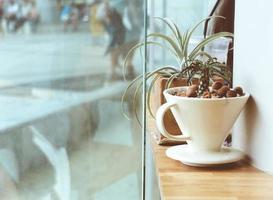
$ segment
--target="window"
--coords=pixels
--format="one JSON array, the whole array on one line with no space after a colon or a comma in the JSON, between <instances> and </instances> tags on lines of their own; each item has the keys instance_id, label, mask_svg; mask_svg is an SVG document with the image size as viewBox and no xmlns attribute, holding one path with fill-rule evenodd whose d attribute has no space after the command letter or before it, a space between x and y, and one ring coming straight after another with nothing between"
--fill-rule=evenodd
<instances>
[{"instance_id":1,"label":"window","mask_svg":"<svg viewBox=\"0 0 273 200\"><path fill-rule=\"evenodd\" d=\"M0 173L6 189L1 191L1 198L12 199L50 199L54 197L62 199L94 199L98 200L111 199L139 199L141 185L141 136L139 126L134 122L125 120L120 109L120 103L121 96L128 82L123 81L122 70L123 57L131 46L141 39L143 31L143 2L138 0L122 1L111 1L107 4L99 3L99 1L71 0L62 1L58 0L0 0L1 15L0 72L0 103L1 107L0 122ZM141 72L141 61L139 57L132 57L131 65L127 71L127 78L131 79ZM133 108L128 100L124 105L126 112L130 112Z\"/></svg>"},{"instance_id":2,"label":"window","mask_svg":"<svg viewBox=\"0 0 273 200\"><path fill-rule=\"evenodd\" d=\"M129 58L126 76L129 81L124 81L122 66L126 54L133 45L144 38L144 29L167 32L165 27L154 19L153 16L169 17L184 29L188 28L208 14L214 0L200 0L196 1L186 0L180 1L162 0L158 1L148 0L149 27L144 27L143 21L144 11L144 0L111 0L107 3L97 0L0 0L0 19L1 23L0 34L0 102L1 108L0 121L0 181L6 190L0 191L1 197L8 199L50 199L55 198L77 200L93 199L97 200L112 199L139 200L142 186L141 175L141 130L136 120L127 121L120 110L122 92L133 78L142 73L143 58L138 52ZM151 58L147 68L152 68L158 64L173 63L171 57L162 50L155 54L155 49L151 48L149 52ZM134 117L134 107L129 96L123 105L124 110L130 117ZM153 182L147 179L147 196L152 198ZM196 35L196 39L202 35L201 28ZM148 162L147 168L151 168L152 162Z\"/></svg>"}]
</instances>

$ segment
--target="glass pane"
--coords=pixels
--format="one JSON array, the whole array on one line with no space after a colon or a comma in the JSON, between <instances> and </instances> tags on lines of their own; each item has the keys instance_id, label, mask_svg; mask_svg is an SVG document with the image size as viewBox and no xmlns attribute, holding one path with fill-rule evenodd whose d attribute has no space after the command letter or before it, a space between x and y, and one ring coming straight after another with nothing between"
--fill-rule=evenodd
<instances>
[{"instance_id":1,"label":"glass pane","mask_svg":"<svg viewBox=\"0 0 273 200\"><path fill-rule=\"evenodd\" d=\"M141 183L141 130L135 120L129 121L124 118L121 108L121 96L129 81L123 81L122 64L129 49L143 37L143 0L112 0L108 2L93 0L0 0L1 37L0 48L0 103L1 107L0 120L0 169L1 199L38 200L43 199L100 200L113 199L136 200L140 199ZM127 79L131 80L141 73L142 66L141 55L128 57L126 75ZM125 111L131 118L133 115L132 93L128 95L123 105Z\"/></svg>"}]
</instances>

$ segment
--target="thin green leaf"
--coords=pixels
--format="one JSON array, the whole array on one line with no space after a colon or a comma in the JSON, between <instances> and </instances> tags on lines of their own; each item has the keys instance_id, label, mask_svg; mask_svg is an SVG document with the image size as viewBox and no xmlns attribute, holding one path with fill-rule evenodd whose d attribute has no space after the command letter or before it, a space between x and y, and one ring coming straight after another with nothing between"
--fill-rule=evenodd
<instances>
[{"instance_id":1,"label":"thin green leaf","mask_svg":"<svg viewBox=\"0 0 273 200\"><path fill-rule=\"evenodd\" d=\"M152 33L148 35L147 38L153 37L158 38L160 38L164 40L169 43L174 50L180 59L182 55L182 52L172 38L166 35L159 33Z\"/></svg>"},{"instance_id":2,"label":"thin green leaf","mask_svg":"<svg viewBox=\"0 0 273 200\"><path fill-rule=\"evenodd\" d=\"M183 50L182 41L183 41L183 37L179 29L175 23L171 20L167 18L156 17L154 18L159 19L165 23L173 33L177 40L179 44L181 51Z\"/></svg>"},{"instance_id":3,"label":"thin green leaf","mask_svg":"<svg viewBox=\"0 0 273 200\"><path fill-rule=\"evenodd\" d=\"M176 73L174 74L170 77L166 83L165 88L166 89L170 88L172 83L173 83L174 79L178 77L179 75L179 73Z\"/></svg>"},{"instance_id":4,"label":"thin green leaf","mask_svg":"<svg viewBox=\"0 0 273 200\"><path fill-rule=\"evenodd\" d=\"M167 70L171 71L175 73L175 72L179 72L178 71L175 67L169 66L166 66L158 68L157 69L150 72L149 73L146 77L147 80L152 76L157 73L161 73L159 72L164 71L164 73L167 73Z\"/></svg>"},{"instance_id":5,"label":"thin green leaf","mask_svg":"<svg viewBox=\"0 0 273 200\"><path fill-rule=\"evenodd\" d=\"M122 113L126 119L127 118L129 121L130 119L130 118L126 113L124 109L124 105L125 99L129 90L135 83L141 79L143 75L140 75L137 77L128 85L123 93L121 100L121 107Z\"/></svg>"},{"instance_id":6,"label":"thin green leaf","mask_svg":"<svg viewBox=\"0 0 273 200\"><path fill-rule=\"evenodd\" d=\"M184 43L184 52L183 54L186 59L188 56L188 46L191 38L194 32L200 25L206 21L211 19L214 18L221 18L225 19L225 17L221 16L212 16L208 17L200 21L190 30L189 30L187 35L186 36Z\"/></svg>"},{"instance_id":7,"label":"thin green leaf","mask_svg":"<svg viewBox=\"0 0 273 200\"><path fill-rule=\"evenodd\" d=\"M132 47L128 53L127 54L124 60L123 67L123 77L126 82L126 70L128 58L133 54L135 50L145 45L144 44L143 42L141 43L139 43ZM147 45L155 45L166 49L170 52L176 57L178 64L180 63L179 58L179 57L174 50L173 50L169 47L165 45L159 43L157 42L149 41L148 40Z\"/></svg>"},{"instance_id":8,"label":"thin green leaf","mask_svg":"<svg viewBox=\"0 0 273 200\"><path fill-rule=\"evenodd\" d=\"M219 18L226 19L224 18L226 17L215 15L208 17L200 21L194 26L193 27L190 31L189 34L189 39L191 37L194 32L200 25L208 20L212 19L213 18Z\"/></svg>"},{"instance_id":9,"label":"thin green leaf","mask_svg":"<svg viewBox=\"0 0 273 200\"><path fill-rule=\"evenodd\" d=\"M161 77L163 76L160 74L159 74L155 76L152 80L148 88L147 95L147 105L148 111L153 119L155 119L155 117L152 111L151 104L151 98L152 90L157 80Z\"/></svg>"},{"instance_id":10,"label":"thin green leaf","mask_svg":"<svg viewBox=\"0 0 273 200\"><path fill-rule=\"evenodd\" d=\"M209 61L213 60L212 56L211 56L207 53L203 51L200 51L191 59L194 60L199 56L206 56L207 57Z\"/></svg>"},{"instance_id":11,"label":"thin green leaf","mask_svg":"<svg viewBox=\"0 0 273 200\"><path fill-rule=\"evenodd\" d=\"M165 23L169 28L177 39L178 39L178 33L175 27L173 27L174 23L170 22L168 18L156 17L154 18L157 19L158 19Z\"/></svg>"},{"instance_id":12,"label":"thin green leaf","mask_svg":"<svg viewBox=\"0 0 273 200\"><path fill-rule=\"evenodd\" d=\"M133 106L134 114L136 118L138 123L140 126L141 128L141 123L139 117L138 118L137 105L137 97L140 90L143 84L143 82L141 82L137 87L134 94L133 99Z\"/></svg>"},{"instance_id":13,"label":"thin green leaf","mask_svg":"<svg viewBox=\"0 0 273 200\"><path fill-rule=\"evenodd\" d=\"M231 76L231 73L227 72L223 72L220 70L214 68L210 71L216 72L222 75L227 77L227 78Z\"/></svg>"},{"instance_id":14,"label":"thin green leaf","mask_svg":"<svg viewBox=\"0 0 273 200\"><path fill-rule=\"evenodd\" d=\"M198 75L198 72L192 71L191 72L189 76L188 77L187 83L188 81L188 83L192 82L193 78L197 75Z\"/></svg>"},{"instance_id":15,"label":"thin green leaf","mask_svg":"<svg viewBox=\"0 0 273 200\"><path fill-rule=\"evenodd\" d=\"M221 37L233 37L233 34L229 32L220 32L215 34L214 34L206 38L199 43L193 50L190 54L189 57L189 59L191 59L204 47L209 43L215 40L220 38Z\"/></svg>"},{"instance_id":16,"label":"thin green leaf","mask_svg":"<svg viewBox=\"0 0 273 200\"><path fill-rule=\"evenodd\" d=\"M230 83L231 82L230 77L227 76L222 74L223 73L221 73L214 71L211 73L213 78L214 74L215 75L220 77L224 79L225 80Z\"/></svg>"},{"instance_id":17,"label":"thin green leaf","mask_svg":"<svg viewBox=\"0 0 273 200\"><path fill-rule=\"evenodd\" d=\"M143 77L143 75L144 74L140 75L133 80L127 87L124 92L121 99L121 104L122 112L126 119L130 120L130 118L126 113L124 109L124 106L123 105L125 101L125 99L128 93L130 88L138 81ZM163 66L165 67L156 68L158 69L151 71L153 72L148 72L146 75L146 80L147 80L157 73L162 72L160 71L164 71L165 74L167 74L166 70L171 70L169 71L177 72L177 69L175 67L171 66Z\"/></svg>"},{"instance_id":18,"label":"thin green leaf","mask_svg":"<svg viewBox=\"0 0 273 200\"><path fill-rule=\"evenodd\" d=\"M226 76L231 76L231 74L232 74L230 70L222 68L219 68L215 66L210 66L211 70L214 71L212 70L220 71L222 73L228 75Z\"/></svg>"},{"instance_id":19,"label":"thin green leaf","mask_svg":"<svg viewBox=\"0 0 273 200\"><path fill-rule=\"evenodd\" d=\"M183 39L182 44L183 49L182 54L186 62L187 58L187 52L188 48L187 37L188 39L189 30L187 30L184 35Z\"/></svg>"},{"instance_id":20,"label":"thin green leaf","mask_svg":"<svg viewBox=\"0 0 273 200\"><path fill-rule=\"evenodd\" d=\"M172 22L174 27L175 27L177 33L178 39L177 37L178 41L179 42L180 42L181 47L181 51L183 48L182 44L183 38L183 36L180 31L177 25L173 22Z\"/></svg>"},{"instance_id":21,"label":"thin green leaf","mask_svg":"<svg viewBox=\"0 0 273 200\"><path fill-rule=\"evenodd\" d=\"M221 18L225 19L226 18L222 16L218 16L214 15L215 16L211 16L204 19L200 21L190 30L185 42L188 47L188 44L190 40L190 39L192 36L194 32L200 25L208 20L212 19L213 18Z\"/></svg>"}]
</instances>

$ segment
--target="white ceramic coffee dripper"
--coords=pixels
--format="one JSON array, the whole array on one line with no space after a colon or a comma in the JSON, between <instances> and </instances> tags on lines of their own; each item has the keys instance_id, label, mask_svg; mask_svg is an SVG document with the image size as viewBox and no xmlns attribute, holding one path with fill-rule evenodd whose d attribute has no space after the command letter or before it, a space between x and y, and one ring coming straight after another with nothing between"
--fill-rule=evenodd
<instances>
[{"instance_id":1,"label":"white ceramic coffee dripper","mask_svg":"<svg viewBox=\"0 0 273 200\"><path fill-rule=\"evenodd\" d=\"M230 98L218 98L212 99L183 97L172 95L175 92L188 89L185 87L179 87L165 90L164 93L167 103L164 104L158 109L156 117L156 123L159 130L164 136L172 140L179 141L187 141L188 145L192 151L201 152L216 152L221 150L222 145L230 130L233 126L249 97L247 93L243 96ZM167 132L164 126L163 119L165 113L170 108L178 125L183 135L175 136Z\"/></svg>"}]
</instances>

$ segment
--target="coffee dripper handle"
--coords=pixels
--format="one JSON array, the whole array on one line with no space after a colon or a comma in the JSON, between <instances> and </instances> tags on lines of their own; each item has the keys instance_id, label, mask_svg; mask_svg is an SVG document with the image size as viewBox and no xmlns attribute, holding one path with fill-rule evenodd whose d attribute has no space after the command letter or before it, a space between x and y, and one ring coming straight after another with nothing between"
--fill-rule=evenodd
<instances>
[{"instance_id":1,"label":"coffee dripper handle","mask_svg":"<svg viewBox=\"0 0 273 200\"><path fill-rule=\"evenodd\" d=\"M176 106L176 103L170 103L168 102L162 105L161 105L156 114L156 124L158 129L162 135L171 140L176 141L186 141L192 139L188 136L180 135L173 135L169 133L168 132L165 127L164 122L164 116L167 111L172 107Z\"/></svg>"}]
</instances>

